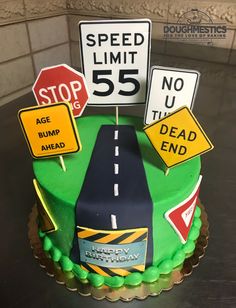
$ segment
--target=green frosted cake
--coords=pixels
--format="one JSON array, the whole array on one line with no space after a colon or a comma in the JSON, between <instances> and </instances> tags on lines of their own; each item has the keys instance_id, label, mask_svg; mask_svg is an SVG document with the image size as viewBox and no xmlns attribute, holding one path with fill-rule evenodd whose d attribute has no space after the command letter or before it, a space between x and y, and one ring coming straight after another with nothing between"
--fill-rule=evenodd
<instances>
[{"instance_id":1,"label":"green frosted cake","mask_svg":"<svg viewBox=\"0 0 236 308\"><path fill-rule=\"evenodd\" d=\"M174 268L181 267L185 259L192 254L201 228L200 209L197 205L197 198L201 178L200 173L201 164L199 156L171 169L169 176L164 175L165 166L153 148L144 132L141 118L124 116L119 117L119 126L115 125L114 116L97 115L79 118L76 121L83 148L81 152L65 156L66 172L61 169L56 158L34 160L33 165L35 177L35 185L40 193L40 199L47 208L47 213L54 227L46 230L40 222L39 227L39 235L42 240L43 248L55 262L59 263L63 271L71 271L80 281L89 281L94 287L99 287L104 284L111 287L132 286L138 285L142 282L151 283L157 280L160 275L170 273Z\"/></svg>"}]
</instances>

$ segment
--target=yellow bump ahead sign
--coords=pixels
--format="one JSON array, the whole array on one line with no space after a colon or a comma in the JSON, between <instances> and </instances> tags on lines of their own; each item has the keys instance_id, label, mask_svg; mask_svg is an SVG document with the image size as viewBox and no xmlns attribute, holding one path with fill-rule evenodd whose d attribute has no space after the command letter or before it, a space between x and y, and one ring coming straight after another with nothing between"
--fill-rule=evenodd
<instances>
[{"instance_id":1,"label":"yellow bump ahead sign","mask_svg":"<svg viewBox=\"0 0 236 308\"><path fill-rule=\"evenodd\" d=\"M75 122L70 107L68 103L63 102L61 103L56 103L49 105L39 106L27 108L20 110L18 115L26 139L31 153L34 158L38 158L61 155L67 153L72 153L81 150L81 146Z\"/></svg>"},{"instance_id":2,"label":"yellow bump ahead sign","mask_svg":"<svg viewBox=\"0 0 236 308\"><path fill-rule=\"evenodd\" d=\"M144 128L145 132L156 150L168 168L172 167L194 157L213 149L213 146L198 122L190 110L185 106L163 118L149 125Z\"/></svg>"}]
</instances>

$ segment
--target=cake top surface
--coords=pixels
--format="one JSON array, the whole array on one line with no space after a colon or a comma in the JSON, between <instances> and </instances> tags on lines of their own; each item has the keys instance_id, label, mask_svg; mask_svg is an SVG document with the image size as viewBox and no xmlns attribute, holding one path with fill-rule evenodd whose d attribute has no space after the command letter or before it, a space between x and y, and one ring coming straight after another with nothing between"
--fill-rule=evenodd
<instances>
[{"instance_id":1,"label":"cake top surface","mask_svg":"<svg viewBox=\"0 0 236 308\"><path fill-rule=\"evenodd\" d=\"M59 164L59 159L55 158L36 160L33 162L33 166L35 177L39 180L40 184L45 190L63 200L70 206L74 207L81 190L96 140L98 132L102 125L115 125L115 119L113 115L98 115L79 118L76 120L82 145L82 151L71 155L64 156L67 171L64 173ZM163 203L175 197L175 201L179 202L188 196L189 190L193 189L198 177L200 169L200 158L198 157L172 168L168 176L165 176L164 172L165 168L163 163L150 143L147 137L143 131L143 124L141 118L130 116L119 116L119 127L123 125L133 125L135 128L144 166L149 189L153 201L158 199L160 207ZM182 193L178 194L181 189Z\"/></svg>"}]
</instances>

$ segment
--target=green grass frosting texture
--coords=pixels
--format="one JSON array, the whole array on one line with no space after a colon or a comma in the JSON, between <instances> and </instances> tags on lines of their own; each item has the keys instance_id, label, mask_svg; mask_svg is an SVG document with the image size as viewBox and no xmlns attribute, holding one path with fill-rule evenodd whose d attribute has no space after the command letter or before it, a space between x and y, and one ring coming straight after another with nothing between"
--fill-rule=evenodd
<instances>
[{"instance_id":1,"label":"green grass frosting texture","mask_svg":"<svg viewBox=\"0 0 236 308\"><path fill-rule=\"evenodd\" d=\"M75 205L82 188L97 138L98 133L102 125L115 125L114 115L96 115L76 119L78 129L83 148L81 152L64 156L67 172L63 171L59 164L58 158L52 158L36 160L33 162L34 176L41 188L44 200L58 228L56 232L45 234L39 231L39 235L42 240L43 249L49 255L53 261L58 263L62 270L76 277L83 283L89 283L96 287L104 285L114 288L118 288L124 285L129 286L138 286L141 282L150 283L157 281L161 275L166 275L176 268L180 268L185 260L195 250L195 243L201 227L200 209L196 208L194 220L192 224L187 243L183 246L178 235L164 216L166 212L187 198L195 187L199 177L201 166L200 157L196 157L171 169L169 175L165 176L163 170L166 168L143 131L143 123L141 118L128 116L119 116L119 125L132 125L135 129L151 199L153 203L152 225L153 245L153 263L147 267L144 272L134 272L125 277L118 276L106 277L85 270L78 264L73 263L69 258L76 228L75 213Z\"/></svg>"},{"instance_id":2,"label":"green grass frosting texture","mask_svg":"<svg viewBox=\"0 0 236 308\"><path fill-rule=\"evenodd\" d=\"M75 277L84 283L89 282L92 286L97 287L101 287L103 284L112 288L118 288L124 286L137 286L143 282L148 283L152 283L158 280L161 275L168 274L176 268L182 266L184 260L192 254L195 248L195 243L200 233L202 223L200 217L201 213L201 209L197 206L194 214L194 218L188 238L187 242L179 249L175 253L171 259L166 259L156 266L150 266L146 268L144 272L134 272L125 277L117 276L109 277L105 277L98 274L88 272L82 269L79 265L72 262L68 257L63 255L59 249L52 244L52 242L46 234L39 230L39 237L41 238L43 250L48 253L52 260L59 263L61 268L63 272L68 272L72 271Z\"/></svg>"}]
</instances>

